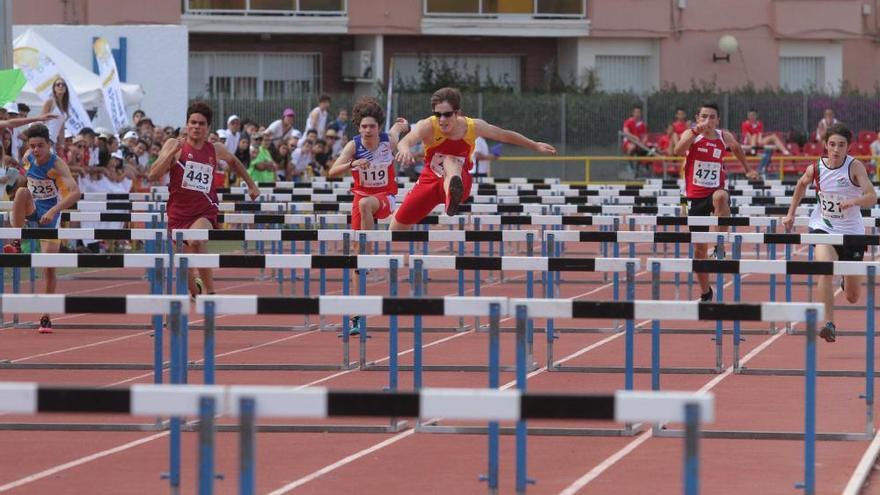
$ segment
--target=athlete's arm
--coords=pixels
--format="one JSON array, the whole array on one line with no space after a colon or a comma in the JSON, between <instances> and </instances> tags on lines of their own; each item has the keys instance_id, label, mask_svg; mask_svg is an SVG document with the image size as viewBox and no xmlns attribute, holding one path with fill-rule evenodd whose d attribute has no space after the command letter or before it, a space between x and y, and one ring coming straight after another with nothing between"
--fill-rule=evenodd
<instances>
[{"instance_id":1,"label":"athlete's arm","mask_svg":"<svg viewBox=\"0 0 880 495\"><path fill-rule=\"evenodd\" d=\"M406 135L397 145L397 151L396 159L402 164L407 166L412 164L416 160L410 148L420 140L427 142L432 138L433 132L433 128L429 119L422 119L412 128L411 132Z\"/></svg>"},{"instance_id":2,"label":"athlete's arm","mask_svg":"<svg viewBox=\"0 0 880 495\"><path fill-rule=\"evenodd\" d=\"M405 118L399 117L395 121L394 125L391 126L388 133L389 138L392 148L396 148L399 142L400 138L400 134L405 133L409 128L409 123Z\"/></svg>"},{"instance_id":3,"label":"athlete's arm","mask_svg":"<svg viewBox=\"0 0 880 495\"><path fill-rule=\"evenodd\" d=\"M44 114L34 117L18 118L8 119L0 122L0 128L15 128L37 122L41 122L55 119L59 117L54 114Z\"/></svg>"},{"instance_id":4,"label":"athlete's arm","mask_svg":"<svg viewBox=\"0 0 880 495\"><path fill-rule=\"evenodd\" d=\"M733 135L728 131L723 131L723 136L724 142L730 146L731 150L743 167L746 172L747 177L752 180L758 180L758 174L756 170L754 170L748 162L741 146L736 141Z\"/></svg>"},{"instance_id":5,"label":"athlete's arm","mask_svg":"<svg viewBox=\"0 0 880 495\"><path fill-rule=\"evenodd\" d=\"M308 129L317 129L318 118L320 111L318 107L310 112L308 119Z\"/></svg>"},{"instance_id":6,"label":"athlete's arm","mask_svg":"<svg viewBox=\"0 0 880 495\"><path fill-rule=\"evenodd\" d=\"M477 135L486 138L523 147L539 153L556 155L556 149L551 145L541 142L537 142L530 139L517 132L504 129L488 123L480 119L474 119L475 126Z\"/></svg>"},{"instance_id":7,"label":"athlete's arm","mask_svg":"<svg viewBox=\"0 0 880 495\"><path fill-rule=\"evenodd\" d=\"M60 158L56 158L54 168L56 172L60 176L61 180L64 185L67 192L56 205L49 209L40 220L40 224L47 224L52 221L57 214L66 209L70 208L79 200L80 196L79 188L77 183L74 179L66 163Z\"/></svg>"},{"instance_id":8,"label":"athlete's arm","mask_svg":"<svg viewBox=\"0 0 880 495\"><path fill-rule=\"evenodd\" d=\"M857 206L861 208L872 208L876 205L877 199L877 195L872 183L862 162L854 159L850 166L850 170L862 191L862 195L858 198L844 201L840 204L841 211L852 206Z\"/></svg>"},{"instance_id":9,"label":"athlete's arm","mask_svg":"<svg viewBox=\"0 0 880 495\"><path fill-rule=\"evenodd\" d=\"M344 147L340 155L327 172L327 177L338 177L343 175L352 169L353 159L355 152L355 144L353 140L350 140Z\"/></svg>"},{"instance_id":10,"label":"athlete's arm","mask_svg":"<svg viewBox=\"0 0 880 495\"><path fill-rule=\"evenodd\" d=\"M214 143L215 153L218 160L226 161L230 168L235 171L236 175L247 183L250 196L252 200L256 200L260 195L260 191L256 184L249 175L246 169L239 159L226 148L225 144L221 143Z\"/></svg>"},{"instance_id":11,"label":"athlete's arm","mask_svg":"<svg viewBox=\"0 0 880 495\"><path fill-rule=\"evenodd\" d=\"M172 139L166 140L158 157L152 165L149 171L148 177L150 181L159 181L165 174L169 172L171 166L178 158L178 154L182 146L182 138Z\"/></svg>"},{"instance_id":12,"label":"athlete's arm","mask_svg":"<svg viewBox=\"0 0 880 495\"><path fill-rule=\"evenodd\" d=\"M699 130L699 133L697 130L699 126L692 129L687 129L682 133L673 150L673 154L679 156L684 155L685 151L689 149L697 135L701 133L702 129Z\"/></svg>"},{"instance_id":13,"label":"athlete's arm","mask_svg":"<svg viewBox=\"0 0 880 495\"><path fill-rule=\"evenodd\" d=\"M794 216L799 205L808 187L813 182L815 166L812 166L807 168L807 169L798 181L795 189L793 193L791 203L787 215L781 220L787 232L793 227L794 221Z\"/></svg>"}]
</instances>

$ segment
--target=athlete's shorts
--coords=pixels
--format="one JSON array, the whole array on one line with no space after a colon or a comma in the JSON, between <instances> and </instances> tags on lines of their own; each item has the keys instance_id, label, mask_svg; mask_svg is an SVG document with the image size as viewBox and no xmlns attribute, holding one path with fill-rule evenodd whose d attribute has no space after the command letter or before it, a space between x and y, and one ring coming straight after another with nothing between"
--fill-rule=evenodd
<instances>
[{"instance_id":1,"label":"athlete's shorts","mask_svg":"<svg viewBox=\"0 0 880 495\"><path fill-rule=\"evenodd\" d=\"M31 228L46 228L55 229L59 228L61 215L60 212L54 217L52 221L46 224L41 224L40 219L52 208L58 203L54 201L36 200L38 201L34 201L35 211L26 217L27 226Z\"/></svg>"},{"instance_id":2,"label":"athlete's shorts","mask_svg":"<svg viewBox=\"0 0 880 495\"><path fill-rule=\"evenodd\" d=\"M355 192L352 205L351 220L351 226L352 230L361 230L361 216L359 208L359 203L361 199L369 196L377 199L379 203L380 207L374 214L374 219L378 220L386 218L390 216L396 205L396 200L395 196L387 193L380 193L365 196Z\"/></svg>"},{"instance_id":3,"label":"athlete's shorts","mask_svg":"<svg viewBox=\"0 0 880 495\"><path fill-rule=\"evenodd\" d=\"M403 203L395 214L395 218L399 223L407 225L417 224L422 220L437 206L446 202L446 196L443 185L443 179L438 177L430 177L426 180L424 174L406 197ZM472 183L472 177L466 173L461 176L463 182L464 192L460 202L464 203L470 196Z\"/></svg>"},{"instance_id":4,"label":"athlete's shorts","mask_svg":"<svg viewBox=\"0 0 880 495\"><path fill-rule=\"evenodd\" d=\"M688 198L688 216L712 216L715 212L713 199L714 191L713 194L702 198ZM708 226L690 226L689 229L692 232L707 232L710 230Z\"/></svg>"},{"instance_id":5,"label":"athlete's shorts","mask_svg":"<svg viewBox=\"0 0 880 495\"><path fill-rule=\"evenodd\" d=\"M839 261L863 261L866 248L866 246L840 245L834 245L833 247L837 254ZM828 234L828 232L818 229L811 229L809 233L818 234Z\"/></svg>"},{"instance_id":6,"label":"athlete's shorts","mask_svg":"<svg viewBox=\"0 0 880 495\"><path fill-rule=\"evenodd\" d=\"M219 227L216 213L209 215L202 215L194 217L182 218L168 217L167 226L169 234L170 236L173 230L186 229L190 229L191 227L198 219L203 218L207 219L211 224L213 229L218 229ZM188 244L188 242L184 240L184 244ZM171 241L176 242L173 237Z\"/></svg>"}]
</instances>

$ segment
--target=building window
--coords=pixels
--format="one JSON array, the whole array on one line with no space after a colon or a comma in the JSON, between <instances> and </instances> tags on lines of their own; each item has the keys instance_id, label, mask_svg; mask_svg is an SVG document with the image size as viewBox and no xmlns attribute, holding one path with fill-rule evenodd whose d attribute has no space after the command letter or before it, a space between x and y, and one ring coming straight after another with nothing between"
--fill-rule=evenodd
<instances>
[{"instance_id":1,"label":"building window","mask_svg":"<svg viewBox=\"0 0 880 495\"><path fill-rule=\"evenodd\" d=\"M582 18L586 17L586 0L424 0L424 12L426 16L480 16L491 17L505 15L525 15L537 17L551 17Z\"/></svg>"},{"instance_id":2,"label":"building window","mask_svg":"<svg viewBox=\"0 0 880 495\"><path fill-rule=\"evenodd\" d=\"M595 59L595 68L601 90L608 92L623 92L646 93L651 90L650 83L652 79L650 73L650 56L631 56L613 55L609 56L597 55Z\"/></svg>"},{"instance_id":3,"label":"building window","mask_svg":"<svg viewBox=\"0 0 880 495\"><path fill-rule=\"evenodd\" d=\"M431 86L435 81L426 81L426 71L435 74L441 73L460 81L470 81L475 85L512 89L518 91L521 86L521 60L519 56L497 55L478 55L426 54L428 55L394 55L394 83L402 88L417 90L425 86Z\"/></svg>"},{"instance_id":4,"label":"building window","mask_svg":"<svg viewBox=\"0 0 880 495\"><path fill-rule=\"evenodd\" d=\"M345 16L347 12L347 0L184 0L184 13L189 14L258 14L301 15L305 16L314 15L324 15Z\"/></svg>"},{"instance_id":5,"label":"building window","mask_svg":"<svg viewBox=\"0 0 880 495\"><path fill-rule=\"evenodd\" d=\"M825 87L825 57L797 56L780 56L780 88L793 91L822 91Z\"/></svg>"},{"instance_id":6,"label":"building window","mask_svg":"<svg viewBox=\"0 0 880 495\"><path fill-rule=\"evenodd\" d=\"M279 54L245 53L191 52L189 59L189 98L201 97L237 99L271 99L287 97L291 95L319 93L321 89L320 80L320 54Z\"/></svg>"}]
</instances>

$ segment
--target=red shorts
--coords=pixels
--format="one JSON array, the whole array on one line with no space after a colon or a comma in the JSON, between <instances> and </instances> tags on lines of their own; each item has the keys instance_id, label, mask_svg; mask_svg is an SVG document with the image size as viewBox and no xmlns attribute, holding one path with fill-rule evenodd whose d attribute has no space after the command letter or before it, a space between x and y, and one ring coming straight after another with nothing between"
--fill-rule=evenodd
<instances>
[{"instance_id":1,"label":"red shorts","mask_svg":"<svg viewBox=\"0 0 880 495\"><path fill-rule=\"evenodd\" d=\"M443 179L435 176L422 175L417 183L407 195L402 205L395 214L395 218L400 224L411 225L417 224L422 220L437 206L446 202L446 196L443 184ZM463 173L461 177L465 191L460 202L464 203L470 196L472 183L472 176L468 173Z\"/></svg>"},{"instance_id":2,"label":"red shorts","mask_svg":"<svg viewBox=\"0 0 880 495\"><path fill-rule=\"evenodd\" d=\"M355 192L352 206L351 219L351 226L352 230L361 230L361 216L359 207L359 203L361 199L369 196L377 199L380 205L379 209L374 214L374 220L384 219L390 216L396 202L394 195L386 193L381 193L369 195L363 195Z\"/></svg>"},{"instance_id":3,"label":"red shorts","mask_svg":"<svg viewBox=\"0 0 880 495\"><path fill-rule=\"evenodd\" d=\"M213 229L218 229L219 225L217 219L217 214L215 213L211 215L202 215L194 217L184 218L177 218L169 216L167 221L169 231L179 229L189 229L199 218L204 218L210 221Z\"/></svg>"}]
</instances>

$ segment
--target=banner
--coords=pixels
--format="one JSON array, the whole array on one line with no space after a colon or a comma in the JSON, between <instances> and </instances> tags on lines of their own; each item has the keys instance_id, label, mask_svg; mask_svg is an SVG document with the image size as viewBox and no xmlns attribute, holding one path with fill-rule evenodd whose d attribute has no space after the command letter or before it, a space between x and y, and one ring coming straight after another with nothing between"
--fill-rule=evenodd
<instances>
[{"instance_id":1,"label":"banner","mask_svg":"<svg viewBox=\"0 0 880 495\"><path fill-rule=\"evenodd\" d=\"M13 57L15 66L22 70L26 79L34 89L41 99L48 100L52 98L54 81L60 77L68 84L69 106L65 128L67 137L78 134L81 129L92 126L91 120L83 107L71 82L61 71L59 67L46 55L36 48L24 46L13 49ZM60 129L55 121L50 121L46 124L50 129L52 139L55 140Z\"/></svg>"},{"instance_id":2,"label":"banner","mask_svg":"<svg viewBox=\"0 0 880 495\"><path fill-rule=\"evenodd\" d=\"M101 85L105 106L109 115L110 115L114 133L118 133L119 130L129 125L129 121L124 103L117 70L114 58L108 42L103 38L98 37L93 46L99 70L101 81Z\"/></svg>"}]
</instances>

